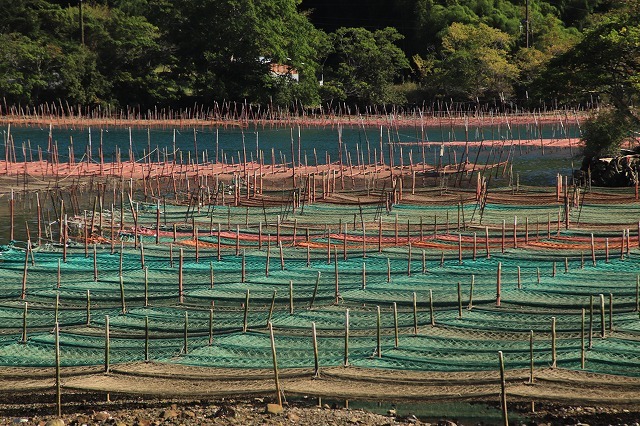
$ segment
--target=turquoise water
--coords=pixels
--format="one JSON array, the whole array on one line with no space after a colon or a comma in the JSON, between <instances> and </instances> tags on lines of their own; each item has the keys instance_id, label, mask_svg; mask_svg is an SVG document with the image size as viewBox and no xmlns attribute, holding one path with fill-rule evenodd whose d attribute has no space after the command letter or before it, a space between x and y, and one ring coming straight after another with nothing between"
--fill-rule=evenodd
<instances>
[{"instance_id":1,"label":"turquoise water","mask_svg":"<svg viewBox=\"0 0 640 426\"><path fill-rule=\"evenodd\" d=\"M521 141L528 138L539 139L541 130L543 138L563 139L568 137L576 142L579 131L576 125L546 124L539 129L533 124L512 125L496 124L492 126L466 128L462 126L383 128L365 128L355 125L341 130L344 164L350 155L352 164L358 164L361 158L366 163L373 162L382 150L386 165L390 159L389 141L395 165L422 162L429 164L458 164L463 159L483 165L508 160L513 162L513 172L520 174L520 183L528 185L553 185L556 173L570 173L572 161L579 167L580 161L576 147L559 149L546 147L544 155L540 146L522 147ZM291 161L292 151L297 163L312 165L326 163L327 157L333 162L338 160L339 140L338 129L329 127L276 128L262 127L245 129L212 127L195 129L97 128L52 128L52 143L57 143L60 161L68 160L71 143L76 161L80 160L90 147L92 160L99 161L99 147L102 140L104 162L115 161L116 147L120 150L122 160L129 160L129 146L136 160L151 151L153 160L163 160L165 148L171 161L175 145L177 159L182 152L184 162L189 154L199 162L203 161L203 151L210 162L221 161L238 163L243 160L245 150L247 160L256 159L259 151L263 151L265 163ZM38 160L40 153L46 160L49 141L49 127L13 127L9 130L15 142L17 161ZM467 149L458 142L471 142L488 141L481 146L471 146ZM498 185L505 183L497 177ZM4 128L5 140L8 128ZM421 141L427 144L416 145Z\"/></svg>"}]
</instances>

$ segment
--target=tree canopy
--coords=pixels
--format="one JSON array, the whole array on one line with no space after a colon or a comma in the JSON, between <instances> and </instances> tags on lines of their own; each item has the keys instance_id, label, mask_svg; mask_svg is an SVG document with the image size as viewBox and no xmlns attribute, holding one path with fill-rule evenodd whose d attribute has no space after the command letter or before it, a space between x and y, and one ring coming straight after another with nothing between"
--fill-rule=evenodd
<instances>
[{"instance_id":1,"label":"tree canopy","mask_svg":"<svg viewBox=\"0 0 640 426\"><path fill-rule=\"evenodd\" d=\"M603 97L619 111L637 124L640 123L637 106L640 95L640 0L630 0L626 2L622 2L610 13L603 16L590 28L585 33L581 41L565 53L553 58L545 72L541 76L537 83L540 92L546 92L566 102L586 100L594 95Z\"/></svg>"},{"instance_id":2,"label":"tree canopy","mask_svg":"<svg viewBox=\"0 0 640 426\"><path fill-rule=\"evenodd\" d=\"M607 0L347 0L338 3L307 0L0 0L3 12L0 21L0 93L7 103L35 104L50 102L98 106L175 107L229 100L266 104L315 106L339 101L359 105L409 102L404 94L412 89L411 102L425 102L441 98L473 103L502 99L520 103L559 100L573 103L601 95L630 117L637 115L632 109L638 90L638 0L623 2Z\"/></svg>"}]
</instances>

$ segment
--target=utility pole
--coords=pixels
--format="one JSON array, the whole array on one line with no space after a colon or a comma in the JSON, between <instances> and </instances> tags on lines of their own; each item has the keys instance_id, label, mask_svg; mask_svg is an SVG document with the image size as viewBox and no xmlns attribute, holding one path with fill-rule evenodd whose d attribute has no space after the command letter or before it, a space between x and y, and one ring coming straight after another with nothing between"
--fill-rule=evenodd
<instances>
[{"instance_id":1,"label":"utility pole","mask_svg":"<svg viewBox=\"0 0 640 426\"><path fill-rule=\"evenodd\" d=\"M529 12L529 0L526 0L525 11L525 21L526 41L526 48L530 47L529 35L530 31Z\"/></svg>"},{"instance_id":2,"label":"utility pole","mask_svg":"<svg viewBox=\"0 0 640 426\"><path fill-rule=\"evenodd\" d=\"M83 0L79 0L79 5L78 3L79 11L79 23L80 31L81 45L85 45L84 31L83 12Z\"/></svg>"}]
</instances>

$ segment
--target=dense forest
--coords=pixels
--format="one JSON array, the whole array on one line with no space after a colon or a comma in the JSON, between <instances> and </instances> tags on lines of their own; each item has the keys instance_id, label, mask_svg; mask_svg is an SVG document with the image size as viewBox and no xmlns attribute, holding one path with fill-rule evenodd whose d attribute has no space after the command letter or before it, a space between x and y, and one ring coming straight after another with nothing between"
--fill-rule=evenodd
<instances>
[{"instance_id":1,"label":"dense forest","mask_svg":"<svg viewBox=\"0 0 640 426\"><path fill-rule=\"evenodd\" d=\"M226 100L283 106L354 105L412 105L453 100L474 105L482 103L516 103L525 107L545 102L591 102L601 96L628 111L639 89L640 4L638 0L144 0L0 0L0 92L6 104L36 105L44 102L67 103L74 105L148 108L204 104Z\"/></svg>"}]
</instances>

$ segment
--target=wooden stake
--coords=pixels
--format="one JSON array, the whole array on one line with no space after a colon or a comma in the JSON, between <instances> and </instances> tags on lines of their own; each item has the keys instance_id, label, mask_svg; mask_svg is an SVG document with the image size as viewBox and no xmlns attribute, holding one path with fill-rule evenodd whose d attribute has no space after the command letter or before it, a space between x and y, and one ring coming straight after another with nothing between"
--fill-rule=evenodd
<instances>
[{"instance_id":1,"label":"wooden stake","mask_svg":"<svg viewBox=\"0 0 640 426\"><path fill-rule=\"evenodd\" d=\"M144 354L144 358L145 362L149 362L150 357L149 356L149 321L148 316L145 316L145 337Z\"/></svg>"},{"instance_id":2,"label":"wooden stake","mask_svg":"<svg viewBox=\"0 0 640 426\"><path fill-rule=\"evenodd\" d=\"M321 273L320 271L317 271L317 275L312 296L309 307L309 309L312 309L316 297L320 279Z\"/></svg>"},{"instance_id":3,"label":"wooden stake","mask_svg":"<svg viewBox=\"0 0 640 426\"><path fill-rule=\"evenodd\" d=\"M636 281L636 295L635 299L636 299L635 307L635 311L640 313L640 274L637 274Z\"/></svg>"},{"instance_id":4,"label":"wooden stake","mask_svg":"<svg viewBox=\"0 0 640 426\"><path fill-rule=\"evenodd\" d=\"M337 247L334 252L334 260L335 266L334 264L335 286L335 302L336 306L338 304L340 299L339 286L339 272L337 256Z\"/></svg>"},{"instance_id":5,"label":"wooden stake","mask_svg":"<svg viewBox=\"0 0 640 426\"><path fill-rule=\"evenodd\" d=\"M376 353L378 358L382 358L381 347L381 317L380 306L377 306L377 336Z\"/></svg>"},{"instance_id":6,"label":"wooden stake","mask_svg":"<svg viewBox=\"0 0 640 426\"><path fill-rule=\"evenodd\" d=\"M283 271L285 270L285 266L283 250L282 241L280 241L279 244L279 248L280 260L281 270Z\"/></svg>"},{"instance_id":7,"label":"wooden stake","mask_svg":"<svg viewBox=\"0 0 640 426\"><path fill-rule=\"evenodd\" d=\"M188 312L186 311L185 310L184 323L183 345L183 349L185 356L188 352Z\"/></svg>"},{"instance_id":8,"label":"wooden stake","mask_svg":"<svg viewBox=\"0 0 640 426\"><path fill-rule=\"evenodd\" d=\"M119 278L120 282L120 288L121 308L121 312L124 316L126 313L126 308L125 295L123 278L122 274Z\"/></svg>"},{"instance_id":9,"label":"wooden stake","mask_svg":"<svg viewBox=\"0 0 640 426\"><path fill-rule=\"evenodd\" d=\"M312 322L312 338L314 357L314 376L312 377L316 378L320 377L319 363L318 348L316 328L316 326L315 322Z\"/></svg>"},{"instance_id":10,"label":"wooden stake","mask_svg":"<svg viewBox=\"0 0 640 426\"><path fill-rule=\"evenodd\" d=\"M55 327L55 362L56 366L55 371L56 402L57 412L57 416L61 417L62 408L61 399L61 373L60 346L60 336L59 338L60 328L59 323L56 322ZM107 322L108 325L108 319Z\"/></svg>"},{"instance_id":11,"label":"wooden stake","mask_svg":"<svg viewBox=\"0 0 640 426\"><path fill-rule=\"evenodd\" d=\"M462 301L461 288L461 284L459 281L457 284L457 288L458 308L458 318L461 319L462 319Z\"/></svg>"},{"instance_id":12,"label":"wooden stake","mask_svg":"<svg viewBox=\"0 0 640 426\"><path fill-rule=\"evenodd\" d=\"M586 309L582 308L581 313L581 369L585 369L585 310Z\"/></svg>"},{"instance_id":13,"label":"wooden stake","mask_svg":"<svg viewBox=\"0 0 640 426\"><path fill-rule=\"evenodd\" d=\"M601 294L599 296L600 300L600 304L601 332L601 338L606 338L605 319L605 303L604 296L605 295Z\"/></svg>"},{"instance_id":14,"label":"wooden stake","mask_svg":"<svg viewBox=\"0 0 640 426\"><path fill-rule=\"evenodd\" d=\"M97 257L97 248L95 243L94 242L93 249L93 256L94 282L97 282L98 280L98 276Z\"/></svg>"},{"instance_id":15,"label":"wooden stake","mask_svg":"<svg viewBox=\"0 0 640 426\"><path fill-rule=\"evenodd\" d=\"M28 306L28 302L24 301L23 318L23 323L22 330L21 343L27 343L27 320Z\"/></svg>"},{"instance_id":16,"label":"wooden stake","mask_svg":"<svg viewBox=\"0 0 640 426\"><path fill-rule=\"evenodd\" d=\"M247 333L248 310L249 306L250 290L248 289L247 288L246 293L244 307L243 325L242 329L243 333Z\"/></svg>"},{"instance_id":17,"label":"wooden stake","mask_svg":"<svg viewBox=\"0 0 640 426\"><path fill-rule=\"evenodd\" d=\"M268 326L272 319L272 317L275 305L275 299L277 294L277 290L274 289L272 296L272 298L268 315L267 323L267 327Z\"/></svg>"},{"instance_id":18,"label":"wooden stake","mask_svg":"<svg viewBox=\"0 0 640 426\"><path fill-rule=\"evenodd\" d=\"M364 261L362 264L362 290L365 290L366 288L366 264Z\"/></svg>"},{"instance_id":19,"label":"wooden stake","mask_svg":"<svg viewBox=\"0 0 640 426\"><path fill-rule=\"evenodd\" d=\"M345 314L345 325L344 346L344 362L343 364L346 368L349 364L348 358L349 356L349 309L346 309Z\"/></svg>"},{"instance_id":20,"label":"wooden stake","mask_svg":"<svg viewBox=\"0 0 640 426\"><path fill-rule=\"evenodd\" d=\"M486 226L485 229L485 239L486 257L488 259L490 259L489 239L489 233L488 226Z\"/></svg>"},{"instance_id":21,"label":"wooden stake","mask_svg":"<svg viewBox=\"0 0 640 426\"><path fill-rule=\"evenodd\" d=\"M144 271L144 307L148 307L148 267L145 266Z\"/></svg>"},{"instance_id":22,"label":"wooden stake","mask_svg":"<svg viewBox=\"0 0 640 426\"><path fill-rule=\"evenodd\" d=\"M110 344L109 319L109 315L105 316L105 344L104 367L104 371L105 373L109 373L110 355Z\"/></svg>"},{"instance_id":23,"label":"wooden stake","mask_svg":"<svg viewBox=\"0 0 640 426\"><path fill-rule=\"evenodd\" d=\"M387 257L387 282L388 284L391 280L391 272L390 259L391 258Z\"/></svg>"},{"instance_id":24,"label":"wooden stake","mask_svg":"<svg viewBox=\"0 0 640 426\"><path fill-rule=\"evenodd\" d=\"M592 295L590 296L589 317L589 341L588 348L590 349L592 348L593 340L593 334L594 312L594 296Z\"/></svg>"},{"instance_id":25,"label":"wooden stake","mask_svg":"<svg viewBox=\"0 0 640 426\"><path fill-rule=\"evenodd\" d=\"M210 347L213 343L213 328L214 312L213 305L214 307L214 303L212 300L212 308L209 309L209 335L208 344Z\"/></svg>"},{"instance_id":26,"label":"wooden stake","mask_svg":"<svg viewBox=\"0 0 640 426\"><path fill-rule=\"evenodd\" d=\"M241 269L241 282L244 283L245 283L246 279L246 257L245 250L244 248L242 252Z\"/></svg>"},{"instance_id":27,"label":"wooden stake","mask_svg":"<svg viewBox=\"0 0 640 426\"><path fill-rule=\"evenodd\" d=\"M417 308L417 297L416 292L413 292L413 309L414 329L414 335L418 335L418 327Z\"/></svg>"},{"instance_id":28,"label":"wooden stake","mask_svg":"<svg viewBox=\"0 0 640 426\"><path fill-rule=\"evenodd\" d=\"M183 252L183 248L180 248L179 255L179 263L178 284L179 300L179 304L183 304L184 302L183 280L183 258L184 254Z\"/></svg>"},{"instance_id":29,"label":"wooden stake","mask_svg":"<svg viewBox=\"0 0 640 426\"><path fill-rule=\"evenodd\" d=\"M435 325L435 315L433 303L433 296L431 288L429 291L429 297L430 317L430 322L432 327L436 326Z\"/></svg>"},{"instance_id":30,"label":"wooden stake","mask_svg":"<svg viewBox=\"0 0 640 426\"><path fill-rule=\"evenodd\" d=\"M498 262L497 274L496 287L497 291L496 298L496 306L500 308L501 302L501 280L502 266L501 262Z\"/></svg>"},{"instance_id":31,"label":"wooden stake","mask_svg":"<svg viewBox=\"0 0 640 426\"><path fill-rule=\"evenodd\" d=\"M87 289L86 294L86 326L89 327L91 323L91 304L90 291L91 290Z\"/></svg>"},{"instance_id":32,"label":"wooden stake","mask_svg":"<svg viewBox=\"0 0 640 426\"><path fill-rule=\"evenodd\" d=\"M290 315L293 315L294 313L294 299L293 286L293 282L291 279L289 282L289 309Z\"/></svg>"},{"instance_id":33,"label":"wooden stake","mask_svg":"<svg viewBox=\"0 0 640 426\"><path fill-rule=\"evenodd\" d=\"M530 345L530 371L529 384L533 384L534 382L534 333L532 329L530 332L530 337L529 341Z\"/></svg>"},{"instance_id":34,"label":"wooden stake","mask_svg":"<svg viewBox=\"0 0 640 426\"><path fill-rule=\"evenodd\" d=\"M613 332L613 297L612 293L609 293L609 332Z\"/></svg>"},{"instance_id":35,"label":"wooden stake","mask_svg":"<svg viewBox=\"0 0 640 426\"><path fill-rule=\"evenodd\" d=\"M25 253L25 258L23 270L22 286L21 293L21 299L24 300L26 299L27 282L28 268L29 253L31 244L29 240L27 243L27 247Z\"/></svg>"},{"instance_id":36,"label":"wooden stake","mask_svg":"<svg viewBox=\"0 0 640 426\"><path fill-rule=\"evenodd\" d=\"M551 337L552 341L551 342L552 360L551 368L556 368L557 364L556 345L556 317L552 317L551 320L552 320L551 329Z\"/></svg>"},{"instance_id":37,"label":"wooden stake","mask_svg":"<svg viewBox=\"0 0 640 426\"><path fill-rule=\"evenodd\" d=\"M273 328L272 324L273 323L269 322L268 326L270 334L271 347L272 355L273 362L274 376L276 395L276 399L279 406L282 406L282 397L280 388L280 384L278 371L277 358L275 343Z\"/></svg>"},{"instance_id":38,"label":"wooden stake","mask_svg":"<svg viewBox=\"0 0 640 426\"><path fill-rule=\"evenodd\" d=\"M500 368L501 398L501 406L502 412L503 426L509 426L507 405L506 386L504 363L503 352L498 350L499 364Z\"/></svg>"},{"instance_id":39,"label":"wooden stake","mask_svg":"<svg viewBox=\"0 0 640 426\"><path fill-rule=\"evenodd\" d=\"M398 320L397 306L397 302L393 302L393 308L394 328L394 347L398 349L399 343Z\"/></svg>"}]
</instances>

